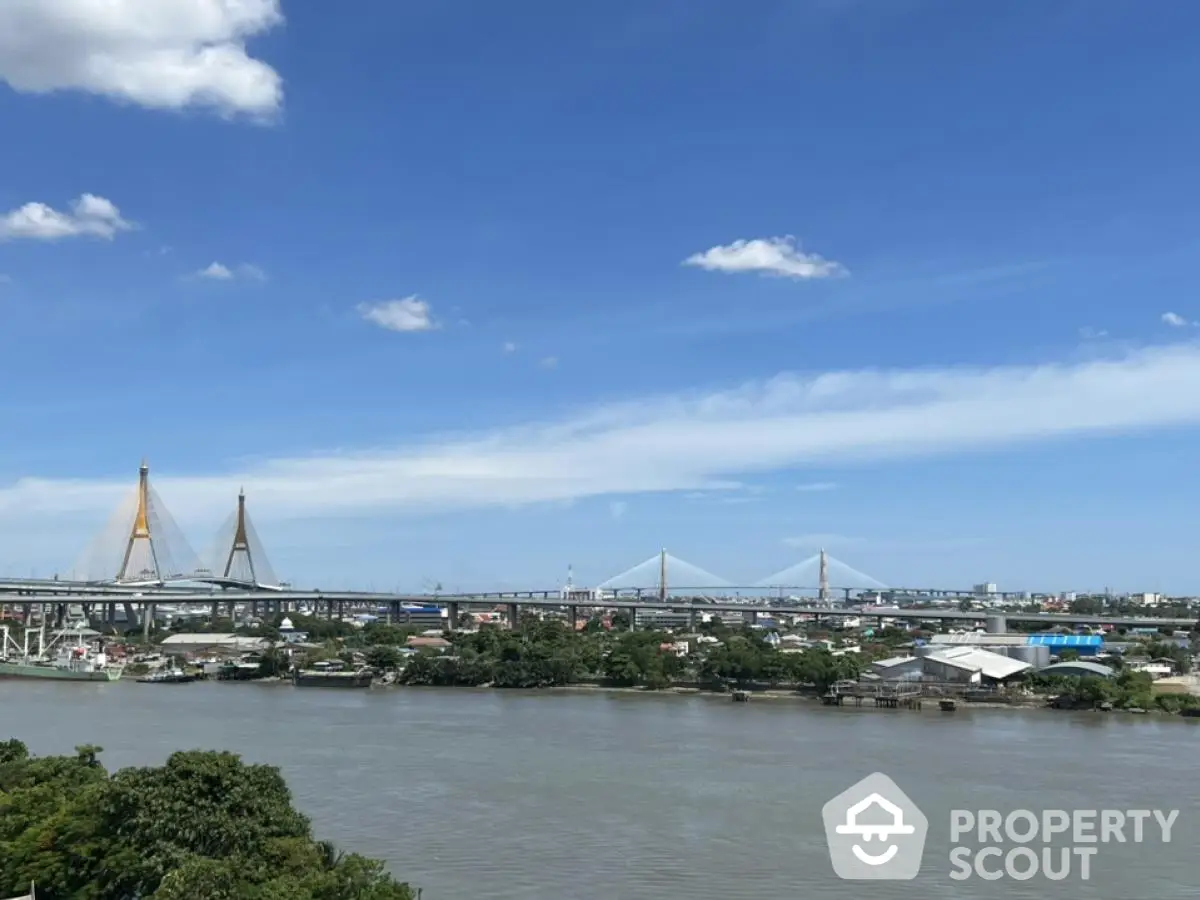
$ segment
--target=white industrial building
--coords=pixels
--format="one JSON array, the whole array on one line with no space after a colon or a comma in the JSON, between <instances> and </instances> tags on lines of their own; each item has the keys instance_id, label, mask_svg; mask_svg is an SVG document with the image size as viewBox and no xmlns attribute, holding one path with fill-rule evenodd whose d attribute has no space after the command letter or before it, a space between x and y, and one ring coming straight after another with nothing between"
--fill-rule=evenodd
<instances>
[{"instance_id":1,"label":"white industrial building","mask_svg":"<svg viewBox=\"0 0 1200 900\"><path fill-rule=\"evenodd\" d=\"M938 649L921 647L920 655L881 660L872 664L872 673L886 681L919 680L980 685L1002 682L1032 669L1031 663L976 647L943 647Z\"/></svg>"},{"instance_id":2,"label":"white industrial building","mask_svg":"<svg viewBox=\"0 0 1200 900\"><path fill-rule=\"evenodd\" d=\"M163 652L174 654L217 653L238 653L259 652L267 648L268 642L262 639L229 633L179 633L165 638L162 642Z\"/></svg>"}]
</instances>

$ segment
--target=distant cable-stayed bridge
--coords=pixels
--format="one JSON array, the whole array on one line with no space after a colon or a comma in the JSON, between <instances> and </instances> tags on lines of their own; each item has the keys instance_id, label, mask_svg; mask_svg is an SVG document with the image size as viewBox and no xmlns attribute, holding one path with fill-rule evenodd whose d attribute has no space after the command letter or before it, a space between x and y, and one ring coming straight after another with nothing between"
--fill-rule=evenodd
<instances>
[{"instance_id":1,"label":"distant cable-stayed bridge","mask_svg":"<svg viewBox=\"0 0 1200 900\"><path fill-rule=\"evenodd\" d=\"M781 590L814 590L820 593L888 589L887 585L822 551L762 579L748 583L736 583L670 554L665 549L648 559L596 585L595 590L603 592L655 592L664 597L675 594L709 591L723 593L760 589L775 592Z\"/></svg>"}]
</instances>

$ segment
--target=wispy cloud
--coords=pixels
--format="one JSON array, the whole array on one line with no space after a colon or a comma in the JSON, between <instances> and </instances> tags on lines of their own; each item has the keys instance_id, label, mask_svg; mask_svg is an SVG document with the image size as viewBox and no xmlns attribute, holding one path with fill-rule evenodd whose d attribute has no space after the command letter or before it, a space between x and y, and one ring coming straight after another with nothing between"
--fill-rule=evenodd
<instances>
[{"instance_id":1,"label":"wispy cloud","mask_svg":"<svg viewBox=\"0 0 1200 900\"><path fill-rule=\"evenodd\" d=\"M609 511L612 518L617 519L623 518L628 510L628 504L624 501L612 501L609 505Z\"/></svg>"},{"instance_id":2,"label":"wispy cloud","mask_svg":"<svg viewBox=\"0 0 1200 900\"><path fill-rule=\"evenodd\" d=\"M194 277L210 280L223 281L230 281L236 279L263 281L267 278L265 273L260 267L250 264L242 264L231 268L220 262L215 261L206 267L194 273Z\"/></svg>"},{"instance_id":3,"label":"wispy cloud","mask_svg":"<svg viewBox=\"0 0 1200 900\"><path fill-rule=\"evenodd\" d=\"M502 352L506 354L511 354L516 352L519 346L515 343L510 341L506 342L502 345Z\"/></svg>"},{"instance_id":4,"label":"wispy cloud","mask_svg":"<svg viewBox=\"0 0 1200 900\"><path fill-rule=\"evenodd\" d=\"M1078 336L1083 340L1096 340L1104 338L1108 336L1108 331L1103 329L1098 328L1091 326L1084 326L1078 329Z\"/></svg>"},{"instance_id":5,"label":"wispy cloud","mask_svg":"<svg viewBox=\"0 0 1200 900\"><path fill-rule=\"evenodd\" d=\"M1164 312L1161 317L1161 321L1166 325L1177 328L1184 328L1197 324L1174 312Z\"/></svg>"},{"instance_id":6,"label":"wispy cloud","mask_svg":"<svg viewBox=\"0 0 1200 900\"><path fill-rule=\"evenodd\" d=\"M224 470L162 479L157 487L181 520L211 513L223 517L229 498L244 483L261 515L281 517L389 510L435 510L517 505L650 492L719 490L742 477L802 466L835 465L985 450L1071 436L1128 433L1200 422L1200 344L1189 342L1144 349L1121 356L1033 366L843 371L811 376L788 374L715 393L659 396L600 406L573 417L389 447L275 459ZM101 512L129 485L122 479L78 481L25 478L0 490L0 523L14 525L29 517Z\"/></svg>"},{"instance_id":7,"label":"wispy cloud","mask_svg":"<svg viewBox=\"0 0 1200 900\"><path fill-rule=\"evenodd\" d=\"M405 298L379 302L359 304L357 310L363 319L385 329L398 332L420 332L433 330L438 327L432 316L432 310L429 303L413 295Z\"/></svg>"},{"instance_id":8,"label":"wispy cloud","mask_svg":"<svg viewBox=\"0 0 1200 900\"><path fill-rule=\"evenodd\" d=\"M559 360L556 356L546 356L540 360L539 364L542 368L549 369L557 368Z\"/></svg>"},{"instance_id":9,"label":"wispy cloud","mask_svg":"<svg viewBox=\"0 0 1200 900\"><path fill-rule=\"evenodd\" d=\"M1053 263L1049 260L1037 260L980 267L968 270L943 274L933 278L933 284L948 287L964 287L981 285L989 283L1007 281L1048 269Z\"/></svg>"},{"instance_id":10,"label":"wispy cloud","mask_svg":"<svg viewBox=\"0 0 1200 900\"><path fill-rule=\"evenodd\" d=\"M208 266L195 273L196 277L213 280L232 280L234 274L227 266L215 261Z\"/></svg>"},{"instance_id":11,"label":"wispy cloud","mask_svg":"<svg viewBox=\"0 0 1200 900\"><path fill-rule=\"evenodd\" d=\"M831 482L814 482L797 485L795 489L801 492L825 492L835 490L838 484Z\"/></svg>"},{"instance_id":12,"label":"wispy cloud","mask_svg":"<svg viewBox=\"0 0 1200 900\"><path fill-rule=\"evenodd\" d=\"M124 219L116 205L106 198L85 193L71 203L70 212L62 212L40 202L31 202L0 216L0 240L26 239L30 240L53 241L74 237L92 237L110 240L120 232L134 229L134 224Z\"/></svg>"},{"instance_id":13,"label":"wispy cloud","mask_svg":"<svg viewBox=\"0 0 1200 900\"><path fill-rule=\"evenodd\" d=\"M828 278L849 274L841 264L801 250L793 236L780 237L735 240L732 244L715 246L705 251L693 254L683 261L683 265L698 267L710 271L729 273L756 273L804 280Z\"/></svg>"}]
</instances>

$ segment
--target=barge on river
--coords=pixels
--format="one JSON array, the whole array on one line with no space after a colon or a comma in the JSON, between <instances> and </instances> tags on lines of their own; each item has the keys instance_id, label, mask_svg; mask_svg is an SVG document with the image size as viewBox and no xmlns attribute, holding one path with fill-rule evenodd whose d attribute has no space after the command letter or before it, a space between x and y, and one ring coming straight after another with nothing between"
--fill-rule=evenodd
<instances>
[{"instance_id":1,"label":"barge on river","mask_svg":"<svg viewBox=\"0 0 1200 900\"><path fill-rule=\"evenodd\" d=\"M374 679L375 671L367 666L353 670L347 670L336 664L326 663L315 663L310 669L292 668L292 684L299 687L368 688Z\"/></svg>"}]
</instances>

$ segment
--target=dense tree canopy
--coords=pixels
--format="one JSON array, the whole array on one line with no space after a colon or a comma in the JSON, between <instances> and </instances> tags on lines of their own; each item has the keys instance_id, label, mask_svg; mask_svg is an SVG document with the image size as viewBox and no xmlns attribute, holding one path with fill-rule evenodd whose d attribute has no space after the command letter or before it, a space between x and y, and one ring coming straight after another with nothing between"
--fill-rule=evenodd
<instances>
[{"instance_id":1,"label":"dense tree canopy","mask_svg":"<svg viewBox=\"0 0 1200 900\"><path fill-rule=\"evenodd\" d=\"M411 657L401 675L401 682L413 685L460 685L523 688L559 686L597 680L614 686L660 688L682 681L710 686L808 684L822 691L837 680L857 678L862 662L857 655L836 656L826 650L817 649L785 654L764 640L763 633L750 628L707 627L706 632L718 642L701 647L692 640L680 651L676 637L656 631L605 631L594 627L576 631L559 622L528 617L514 630L486 627L476 632L448 635L454 646L448 654L421 654Z\"/></svg>"},{"instance_id":2,"label":"dense tree canopy","mask_svg":"<svg viewBox=\"0 0 1200 900\"><path fill-rule=\"evenodd\" d=\"M110 775L98 761L99 747L79 747L75 756L32 757L19 740L0 743L0 897L21 894L36 882L39 900L268 900L412 900L414 893L385 872L382 863L353 854L339 854L329 843L313 840L309 821L292 807L290 793L277 768L246 764L231 753L193 751L174 753L164 766L126 769Z\"/></svg>"}]
</instances>

